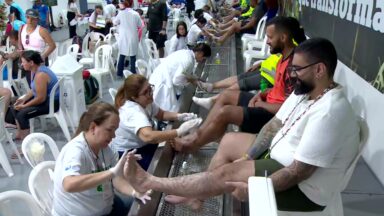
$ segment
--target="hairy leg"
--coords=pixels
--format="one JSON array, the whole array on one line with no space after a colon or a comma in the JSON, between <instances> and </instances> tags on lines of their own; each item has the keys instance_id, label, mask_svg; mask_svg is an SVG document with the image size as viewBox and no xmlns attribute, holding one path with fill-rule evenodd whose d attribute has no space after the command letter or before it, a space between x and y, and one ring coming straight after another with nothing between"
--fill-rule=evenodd
<instances>
[{"instance_id":1,"label":"hairy leg","mask_svg":"<svg viewBox=\"0 0 384 216\"><path fill-rule=\"evenodd\" d=\"M124 175L134 189L139 192L143 193L150 189L179 196L202 199L222 194L226 192L231 192L234 188L227 186L224 182L231 181L239 181L246 182L249 177L254 175L254 170L255 166L253 160L242 161L221 166L214 170L195 174L171 178L162 178L153 176L143 170L137 163L133 155L129 155L124 167Z\"/></svg>"}]
</instances>

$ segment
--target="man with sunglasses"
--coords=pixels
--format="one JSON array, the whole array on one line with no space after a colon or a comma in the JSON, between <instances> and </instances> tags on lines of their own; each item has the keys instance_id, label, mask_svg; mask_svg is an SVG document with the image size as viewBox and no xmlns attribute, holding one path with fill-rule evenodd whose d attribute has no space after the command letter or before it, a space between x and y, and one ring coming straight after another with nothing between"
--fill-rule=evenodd
<instances>
[{"instance_id":1,"label":"man with sunglasses","mask_svg":"<svg viewBox=\"0 0 384 216\"><path fill-rule=\"evenodd\" d=\"M191 198L182 198L183 202L194 198L196 203L209 197L232 191L233 195L242 201L248 200L248 186L246 182L250 176L263 176L267 175L272 179L278 211L301 212L322 211L328 205L335 201L335 197L343 190L345 173L358 152L359 140L359 127L358 120L351 106L343 92L343 88L333 81L333 77L337 63L337 53L332 43L326 39L318 38L303 42L295 51L292 62L288 70L295 81L294 91L284 103L275 117L265 125L255 139L255 135L244 133L233 133L223 138L207 172L172 178L158 178L147 173L137 166L134 157L129 156L125 167L124 174L132 186L139 192L144 192L149 189ZM248 153L242 157L244 152Z\"/></svg>"},{"instance_id":2,"label":"man with sunglasses","mask_svg":"<svg viewBox=\"0 0 384 216\"><path fill-rule=\"evenodd\" d=\"M272 89L266 91L255 95L250 92L226 90L219 95L214 104L211 98L194 98L194 102L211 109L206 119L197 131L181 138L177 139L174 146L176 150L186 152L192 152L197 150L202 146L218 139L224 134L227 128L228 124L234 124L239 126L243 132L256 133L274 116L279 109L286 98L293 90L289 75L286 70L292 59L295 46L295 42L299 43L305 40L304 30L300 26L296 18L279 16L274 18L267 23L266 34L268 38L267 42L270 47L271 54L281 53L282 56L276 67L276 71L275 84Z\"/></svg>"}]
</instances>

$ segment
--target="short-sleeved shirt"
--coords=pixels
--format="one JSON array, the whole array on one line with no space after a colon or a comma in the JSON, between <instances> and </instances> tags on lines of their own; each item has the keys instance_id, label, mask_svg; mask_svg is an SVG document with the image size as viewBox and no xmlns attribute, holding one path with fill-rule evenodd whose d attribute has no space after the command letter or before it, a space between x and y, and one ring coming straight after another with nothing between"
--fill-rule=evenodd
<instances>
[{"instance_id":1,"label":"short-sleeved shirt","mask_svg":"<svg viewBox=\"0 0 384 216\"><path fill-rule=\"evenodd\" d=\"M295 160L318 167L316 171L307 179L299 183L298 186L307 197L318 205L327 206L334 192L341 190L340 185L345 172L350 163L357 153L359 142L359 127L358 120L350 104L346 98L341 87L337 87L326 93L323 97L313 104L314 100L309 100L307 95L296 95L292 93L282 106L275 116L283 122L287 121L271 142L272 149L270 157L286 167L288 166ZM281 140L277 142L288 129L291 128ZM294 122L300 116L299 120ZM313 105L308 109L311 104Z\"/></svg>"},{"instance_id":2,"label":"short-sleeved shirt","mask_svg":"<svg viewBox=\"0 0 384 216\"><path fill-rule=\"evenodd\" d=\"M200 27L195 24L193 24L188 32L187 37L187 41L188 45L194 46L195 45L196 45L198 39L202 30L201 31Z\"/></svg>"},{"instance_id":3,"label":"short-sleeved shirt","mask_svg":"<svg viewBox=\"0 0 384 216\"><path fill-rule=\"evenodd\" d=\"M34 9L38 10L40 18L39 19L39 24L43 26L43 27L47 27L43 25L46 24L47 14L48 16L49 10L49 9L47 5L42 4L40 5L34 5L33 8Z\"/></svg>"},{"instance_id":4,"label":"short-sleeved shirt","mask_svg":"<svg viewBox=\"0 0 384 216\"><path fill-rule=\"evenodd\" d=\"M153 127L153 123L152 119L158 114L159 108L156 104L152 103L151 105L148 105L145 110L142 106L135 102L127 100L122 107L119 108L119 115L120 119L119 126L115 133L116 137L111 141L111 146L114 151L123 151L136 148L139 148L147 144L140 139L138 133L141 128L148 127Z\"/></svg>"},{"instance_id":5,"label":"short-sleeved shirt","mask_svg":"<svg viewBox=\"0 0 384 216\"><path fill-rule=\"evenodd\" d=\"M282 57L279 61L276 67L276 74L275 83L272 89L267 95L266 101L269 103L277 103L282 104L288 96L292 93L293 89L293 88L287 68L291 63L294 54L290 54L289 56L284 59Z\"/></svg>"},{"instance_id":6,"label":"short-sleeved shirt","mask_svg":"<svg viewBox=\"0 0 384 216\"><path fill-rule=\"evenodd\" d=\"M149 5L147 13L148 19L148 27L147 25L148 31L155 32L160 32L162 29L162 22L167 20L168 19L166 9L167 11L167 7L165 3L160 1L155 2L157 3L153 3Z\"/></svg>"},{"instance_id":7,"label":"short-sleeved shirt","mask_svg":"<svg viewBox=\"0 0 384 216\"><path fill-rule=\"evenodd\" d=\"M95 173L107 170L115 165L118 160L118 155L112 151L109 147L101 149L97 157L95 155L89 147L83 133L81 133L63 147L56 161L54 174L53 211L53 215L58 215L62 216L67 215L92 216L105 215L109 214L112 209L114 194L112 184L112 178L103 183L93 188L80 192L76 192L70 193L65 191L63 187L63 181L65 177L83 175Z\"/></svg>"}]
</instances>

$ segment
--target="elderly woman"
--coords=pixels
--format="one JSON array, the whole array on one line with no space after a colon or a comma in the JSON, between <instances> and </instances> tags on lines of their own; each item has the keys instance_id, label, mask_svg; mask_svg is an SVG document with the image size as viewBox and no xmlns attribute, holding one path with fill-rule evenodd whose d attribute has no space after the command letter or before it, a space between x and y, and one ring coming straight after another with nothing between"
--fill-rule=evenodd
<instances>
[{"instance_id":1,"label":"elderly woman","mask_svg":"<svg viewBox=\"0 0 384 216\"><path fill-rule=\"evenodd\" d=\"M147 80L143 75L133 74L126 79L123 86L118 91L115 101L115 105L119 110L120 119L121 119L119 126L116 132L116 137L112 141L112 148L122 155L124 151L137 148L139 154L141 154L143 159L138 162L145 169L147 169L150 163L152 157L157 147L157 144L163 141L171 140L179 136L183 136L190 130L196 127L201 123L201 119L192 113L184 113L180 114L175 112L169 112L161 110L153 101L153 86L149 84ZM181 125L178 129L159 131L153 128L153 118L160 120L175 121L173 120L184 121L188 121Z\"/></svg>"},{"instance_id":2,"label":"elderly woman","mask_svg":"<svg viewBox=\"0 0 384 216\"><path fill-rule=\"evenodd\" d=\"M124 194L132 195L140 199L144 202L150 198L146 193L142 195L135 192L124 178L122 172L126 158L124 155L119 161L117 155L110 149L109 144L111 140L115 135L115 131L119 124L119 117L118 112L112 105L101 102L94 104L81 116L79 126L75 137L63 147L57 159L54 174L54 180L53 205L52 214L56 216L73 215L95 216L108 215L127 215L129 207L114 193L114 188ZM127 154L134 154L134 151Z\"/></svg>"}]
</instances>

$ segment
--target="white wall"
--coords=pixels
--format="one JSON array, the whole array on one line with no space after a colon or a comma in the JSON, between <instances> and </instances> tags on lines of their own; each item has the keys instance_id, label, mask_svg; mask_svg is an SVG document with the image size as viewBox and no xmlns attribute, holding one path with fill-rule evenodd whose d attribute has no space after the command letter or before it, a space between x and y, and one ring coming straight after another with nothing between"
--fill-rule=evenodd
<instances>
[{"instance_id":1,"label":"white wall","mask_svg":"<svg viewBox=\"0 0 384 216\"><path fill-rule=\"evenodd\" d=\"M384 163L384 125L384 95L377 90L353 71L351 70L345 65L339 61L339 63L335 75L335 81L341 84L345 87L345 91L348 98L356 112L358 114L366 119L369 129L369 137L363 153L364 159L382 184L384 185L384 169L382 168Z\"/></svg>"}]
</instances>

